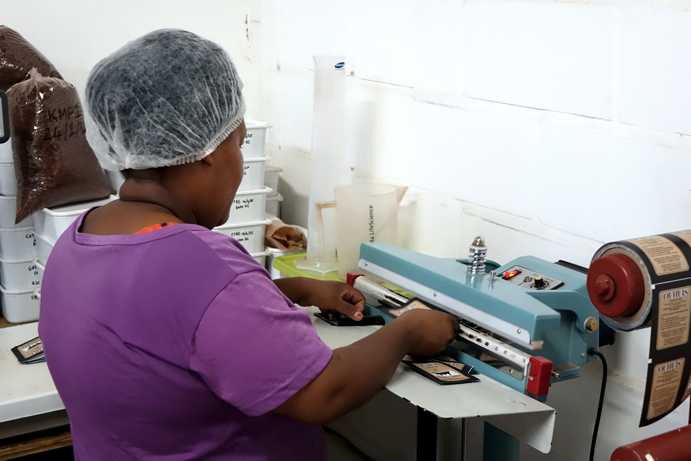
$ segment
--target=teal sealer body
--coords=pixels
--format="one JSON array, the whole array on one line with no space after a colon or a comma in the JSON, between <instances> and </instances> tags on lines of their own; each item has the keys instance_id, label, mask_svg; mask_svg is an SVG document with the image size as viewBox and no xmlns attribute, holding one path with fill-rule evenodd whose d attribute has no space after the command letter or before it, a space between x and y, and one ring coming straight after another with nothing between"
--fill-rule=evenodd
<instances>
[{"instance_id":1,"label":"teal sealer body","mask_svg":"<svg viewBox=\"0 0 691 461\"><path fill-rule=\"evenodd\" d=\"M576 377L590 358L588 351L598 349L599 313L589 300L586 288L586 275L579 270L529 256L521 257L488 272L485 260L486 248L479 237L470 248L471 258L466 262L435 257L380 243L366 243L361 246L359 267L364 272L382 281L384 285L393 285L458 318L460 330L458 339L453 348L458 360L473 367L475 371L540 400L545 400L551 383Z\"/></svg>"}]
</instances>

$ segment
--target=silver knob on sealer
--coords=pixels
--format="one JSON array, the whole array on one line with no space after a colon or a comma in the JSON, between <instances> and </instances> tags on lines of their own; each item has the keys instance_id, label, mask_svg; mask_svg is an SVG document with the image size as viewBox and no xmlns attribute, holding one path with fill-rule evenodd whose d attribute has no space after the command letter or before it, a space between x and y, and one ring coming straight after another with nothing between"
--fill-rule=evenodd
<instances>
[{"instance_id":1,"label":"silver knob on sealer","mask_svg":"<svg viewBox=\"0 0 691 461\"><path fill-rule=\"evenodd\" d=\"M484 240L481 236L477 236L473 241L469 249L469 257L471 261L470 268L470 274L485 274L485 265L487 250Z\"/></svg>"}]
</instances>

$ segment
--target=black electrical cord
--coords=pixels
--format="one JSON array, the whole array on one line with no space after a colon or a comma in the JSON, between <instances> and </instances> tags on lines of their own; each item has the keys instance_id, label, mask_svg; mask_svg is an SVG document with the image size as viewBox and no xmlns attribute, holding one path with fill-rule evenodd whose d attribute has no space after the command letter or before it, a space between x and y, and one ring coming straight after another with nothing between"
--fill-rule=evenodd
<instances>
[{"instance_id":1,"label":"black electrical cord","mask_svg":"<svg viewBox=\"0 0 691 461\"><path fill-rule=\"evenodd\" d=\"M603 407L608 375L608 369L607 362L603 354L594 350L589 350L588 354L599 358L602 364L602 378L598 406L591 440L589 460L594 461L595 450L599 428Z\"/></svg>"}]
</instances>

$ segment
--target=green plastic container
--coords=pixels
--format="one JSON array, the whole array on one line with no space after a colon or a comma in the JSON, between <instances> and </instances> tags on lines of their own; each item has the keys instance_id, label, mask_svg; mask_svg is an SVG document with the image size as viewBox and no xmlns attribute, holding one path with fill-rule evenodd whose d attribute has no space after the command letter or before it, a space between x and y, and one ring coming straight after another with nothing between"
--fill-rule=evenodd
<instances>
[{"instance_id":1,"label":"green plastic container","mask_svg":"<svg viewBox=\"0 0 691 461\"><path fill-rule=\"evenodd\" d=\"M304 270L297 268L297 263L306 257L306 253L299 253L281 256L275 258L272 265L281 275L282 278L295 277L305 277L319 280L336 281L344 281L337 271L334 271L323 274L311 271Z\"/></svg>"}]
</instances>

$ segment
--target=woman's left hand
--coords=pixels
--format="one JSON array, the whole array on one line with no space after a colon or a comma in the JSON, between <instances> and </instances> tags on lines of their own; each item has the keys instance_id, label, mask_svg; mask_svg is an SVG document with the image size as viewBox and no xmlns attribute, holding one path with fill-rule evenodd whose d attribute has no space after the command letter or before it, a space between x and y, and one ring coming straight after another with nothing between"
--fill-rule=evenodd
<instances>
[{"instance_id":1,"label":"woman's left hand","mask_svg":"<svg viewBox=\"0 0 691 461\"><path fill-rule=\"evenodd\" d=\"M316 306L322 311L333 311L338 312L358 321L363 318L363 313L365 300L363 295L356 289L344 283L332 281L320 281L314 280L304 297L304 304Z\"/></svg>"}]
</instances>

